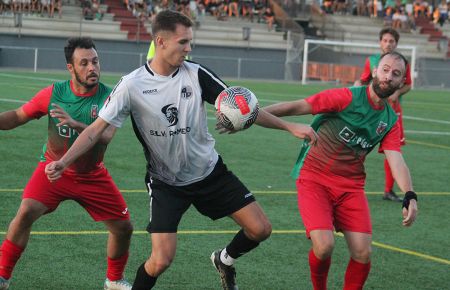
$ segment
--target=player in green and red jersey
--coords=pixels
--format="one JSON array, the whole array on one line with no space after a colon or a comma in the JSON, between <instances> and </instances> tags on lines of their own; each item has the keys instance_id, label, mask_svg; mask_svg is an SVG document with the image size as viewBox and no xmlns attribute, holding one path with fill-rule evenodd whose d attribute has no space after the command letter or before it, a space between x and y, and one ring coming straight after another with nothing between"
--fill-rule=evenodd
<instances>
[{"instance_id":1,"label":"player in green and red jersey","mask_svg":"<svg viewBox=\"0 0 450 290\"><path fill-rule=\"evenodd\" d=\"M48 139L44 147L40 162L24 190L22 202L16 215L10 225L5 239L0 248L0 289L8 289L11 276L16 263L27 245L33 223L43 215L54 211L60 203L67 199L74 200L84 207L95 221L102 221L109 230L107 257L107 277L103 289L131 290L131 285L124 279L123 274L128 258L128 252L132 231L132 227L126 203L114 182L103 164L103 155L109 142L114 134L113 128L102 136L102 141L82 156L67 170L62 178L56 182L50 183L44 173L45 165L54 160L61 158L83 130L97 118L100 109L112 90L99 82L100 72L100 64L95 46L90 38L71 38L64 49L68 68L72 80L58 82L41 90L28 102L16 110L0 113L0 130L13 129L30 121L48 115Z\"/></svg>"},{"instance_id":2,"label":"player in green and red jersey","mask_svg":"<svg viewBox=\"0 0 450 290\"><path fill-rule=\"evenodd\" d=\"M400 127L401 141L401 145L405 145L405 141L402 118L401 97L409 91L410 91L412 82L410 65L407 63L405 80L403 86L400 87L388 97L389 103L397 114ZM386 53L394 51L397 47L400 36L396 30L391 28L383 28L379 34L381 53ZM359 80L355 81L356 86L369 84L372 79L373 70L378 66L381 54L375 54L366 59L364 70ZM402 201L393 190L394 180L391 169L386 159L384 160L385 177L385 186L383 198L385 200L389 200L401 202Z\"/></svg>"},{"instance_id":3,"label":"player in green and red jersey","mask_svg":"<svg viewBox=\"0 0 450 290\"><path fill-rule=\"evenodd\" d=\"M362 289L370 270L372 227L367 199L364 193L365 176L364 161L366 156L380 142L379 152L384 153L392 169L399 187L406 193L402 210L404 226L412 226L417 214L417 196L414 192L409 170L405 163L400 150L400 127L395 113L385 100L403 84L406 71L406 59L395 51L381 56L379 66L375 69L373 82L368 86L335 89L327 90L302 100L276 104L263 108L276 116L285 116L311 114L316 115L311 126L317 131L319 137L314 145L304 143L296 167L300 174L297 180L298 204L307 235L312 240L312 248L309 254L309 261L312 283L315 290L326 289L327 277L331 261L331 256L334 246L333 229L343 232L349 249L351 258L345 276L344 289Z\"/></svg>"}]
</instances>

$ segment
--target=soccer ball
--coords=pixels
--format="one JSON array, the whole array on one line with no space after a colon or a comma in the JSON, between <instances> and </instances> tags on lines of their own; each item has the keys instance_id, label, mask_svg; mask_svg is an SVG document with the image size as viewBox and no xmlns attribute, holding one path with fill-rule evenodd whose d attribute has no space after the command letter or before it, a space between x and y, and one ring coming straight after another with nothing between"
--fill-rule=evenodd
<instances>
[{"instance_id":1,"label":"soccer ball","mask_svg":"<svg viewBox=\"0 0 450 290\"><path fill-rule=\"evenodd\" d=\"M225 128L234 131L244 130L250 127L255 121L258 115L259 109L258 101L255 95L248 89L244 87L235 86L233 87L228 87L219 94L215 102L216 114L219 125L220 124Z\"/></svg>"}]
</instances>

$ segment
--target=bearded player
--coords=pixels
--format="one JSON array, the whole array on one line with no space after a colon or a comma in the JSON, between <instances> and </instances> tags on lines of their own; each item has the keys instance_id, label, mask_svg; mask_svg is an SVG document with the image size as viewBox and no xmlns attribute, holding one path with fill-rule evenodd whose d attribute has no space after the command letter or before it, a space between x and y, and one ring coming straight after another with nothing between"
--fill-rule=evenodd
<instances>
[{"instance_id":1,"label":"bearded player","mask_svg":"<svg viewBox=\"0 0 450 290\"><path fill-rule=\"evenodd\" d=\"M400 151L400 126L395 112L388 104L387 99L402 86L405 80L407 62L403 56L395 51L381 55L378 67L374 69L374 79L369 86L333 89L324 91L305 99L268 106L263 109L277 116L286 116L312 114L316 115L312 124L319 136L314 146L304 143L298 159L296 169L298 196L298 205L306 231L307 237L311 239L312 247L309 253L309 262L312 283L315 290L326 289L327 279L334 243L333 229L344 234L350 253L350 259L345 273L344 290L362 289L370 271L372 228L368 203L364 191L365 179L364 159L380 143L379 151L384 153L392 169L395 178L400 188L405 194L402 210L404 226L411 226L416 219L417 211L417 196L414 192L409 171Z\"/></svg>"},{"instance_id":2,"label":"bearded player","mask_svg":"<svg viewBox=\"0 0 450 290\"><path fill-rule=\"evenodd\" d=\"M16 264L27 245L33 223L43 215L53 212L62 201L69 199L78 202L91 216L96 221L102 221L109 231L107 250L107 270L104 290L129 290L132 286L124 279L123 274L127 261L132 229L127 206L120 192L103 164L103 156L107 145L115 133L112 127L102 135L101 140L96 146L84 154L65 172L61 179L53 183L49 182L44 172L46 164L62 157L78 136L88 125L96 120L99 111L112 90L99 82L100 72L100 63L94 43L90 38L71 38L64 49L68 70L71 75L71 80L58 82L41 90L28 102L16 110L0 113L0 130L9 130L36 119L48 114L48 140L43 149L41 160L25 188L21 204L15 217L11 222L5 239L0 248L0 290L8 289L13 270Z\"/></svg>"},{"instance_id":3,"label":"bearded player","mask_svg":"<svg viewBox=\"0 0 450 290\"><path fill-rule=\"evenodd\" d=\"M385 28L380 31L379 36L381 53L373 55L367 58L365 64L364 71L359 79L355 83L356 86L369 84L372 78L373 69L377 67L380 60L380 55L394 51L397 47L400 36L396 30L391 28ZM402 146L406 144L404 135L402 118L401 97L405 94L410 91L412 82L410 68L409 64L407 64L404 84L401 86L390 95L388 99L389 103L397 114L400 126L401 142ZM383 198L384 200L401 202L403 200L393 191L394 181L392 172L387 160L387 159L384 160L385 178L385 186Z\"/></svg>"}]
</instances>

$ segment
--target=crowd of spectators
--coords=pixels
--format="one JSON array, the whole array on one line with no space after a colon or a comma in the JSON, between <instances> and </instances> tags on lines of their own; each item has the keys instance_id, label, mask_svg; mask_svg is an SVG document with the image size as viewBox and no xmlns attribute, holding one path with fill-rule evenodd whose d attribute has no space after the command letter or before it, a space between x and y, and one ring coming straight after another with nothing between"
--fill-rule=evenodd
<instances>
[{"instance_id":1,"label":"crowd of spectators","mask_svg":"<svg viewBox=\"0 0 450 290\"><path fill-rule=\"evenodd\" d=\"M205 15L210 15L221 21L225 21L229 19L236 18L248 19L250 22L256 21L259 23L267 23L269 31L273 29L275 21L274 14L267 0L170 0L124 0L124 6L137 17L142 20L151 20L159 12L166 9L170 9L178 11L186 15L199 24Z\"/></svg>"},{"instance_id":2,"label":"crowd of spectators","mask_svg":"<svg viewBox=\"0 0 450 290\"><path fill-rule=\"evenodd\" d=\"M30 14L40 14L41 17L47 16L53 18L56 10L58 14L59 18L61 18L62 8L62 0L0 0L0 14L7 13L32 15Z\"/></svg>"},{"instance_id":3,"label":"crowd of spectators","mask_svg":"<svg viewBox=\"0 0 450 290\"><path fill-rule=\"evenodd\" d=\"M406 32L411 30L415 30L415 21L419 18L424 18L439 24L442 27L448 20L448 12L450 9L450 0L439 0L434 3L439 3L434 6L425 0L338 0L321 0L321 9L322 13L333 14L351 14L359 16L364 16L382 18L385 26L391 26L402 31Z\"/></svg>"}]
</instances>

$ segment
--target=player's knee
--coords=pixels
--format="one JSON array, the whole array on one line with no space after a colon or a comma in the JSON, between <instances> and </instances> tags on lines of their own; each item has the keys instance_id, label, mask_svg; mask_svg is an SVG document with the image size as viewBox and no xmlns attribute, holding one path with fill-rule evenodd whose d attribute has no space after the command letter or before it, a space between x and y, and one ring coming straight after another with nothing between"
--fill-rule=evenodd
<instances>
[{"instance_id":1,"label":"player's knee","mask_svg":"<svg viewBox=\"0 0 450 290\"><path fill-rule=\"evenodd\" d=\"M21 206L16 216L13 221L13 222L17 224L21 227L31 227L35 220L39 218L40 215L34 208L26 206Z\"/></svg>"},{"instance_id":2,"label":"player's knee","mask_svg":"<svg viewBox=\"0 0 450 290\"><path fill-rule=\"evenodd\" d=\"M314 253L318 259L322 260L326 259L331 256L334 248L334 240L325 240L318 243L313 244Z\"/></svg>"},{"instance_id":3,"label":"player's knee","mask_svg":"<svg viewBox=\"0 0 450 290\"><path fill-rule=\"evenodd\" d=\"M370 260L371 255L372 251L371 247L363 247L365 248L355 249L357 250L352 250L351 255L353 259L361 263L368 263Z\"/></svg>"},{"instance_id":4,"label":"player's knee","mask_svg":"<svg viewBox=\"0 0 450 290\"><path fill-rule=\"evenodd\" d=\"M116 227L115 232L117 234L123 237L130 238L131 238L133 231L133 227L132 223L128 220L121 223Z\"/></svg>"},{"instance_id":5,"label":"player's knee","mask_svg":"<svg viewBox=\"0 0 450 290\"><path fill-rule=\"evenodd\" d=\"M249 229L247 229L246 234L250 239L260 242L266 240L271 234L272 230L272 226L270 222L266 219Z\"/></svg>"},{"instance_id":6,"label":"player's knee","mask_svg":"<svg viewBox=\"0 0 450 290\"><path fill-rule=\"evenodd\" d=\"M171 264L173 260L173 257L167 256L162 256L157 258L151 257L150 262L150 272L149 274L155 277L156 277L163 273Z\"/></svg>"}]
</instances>

